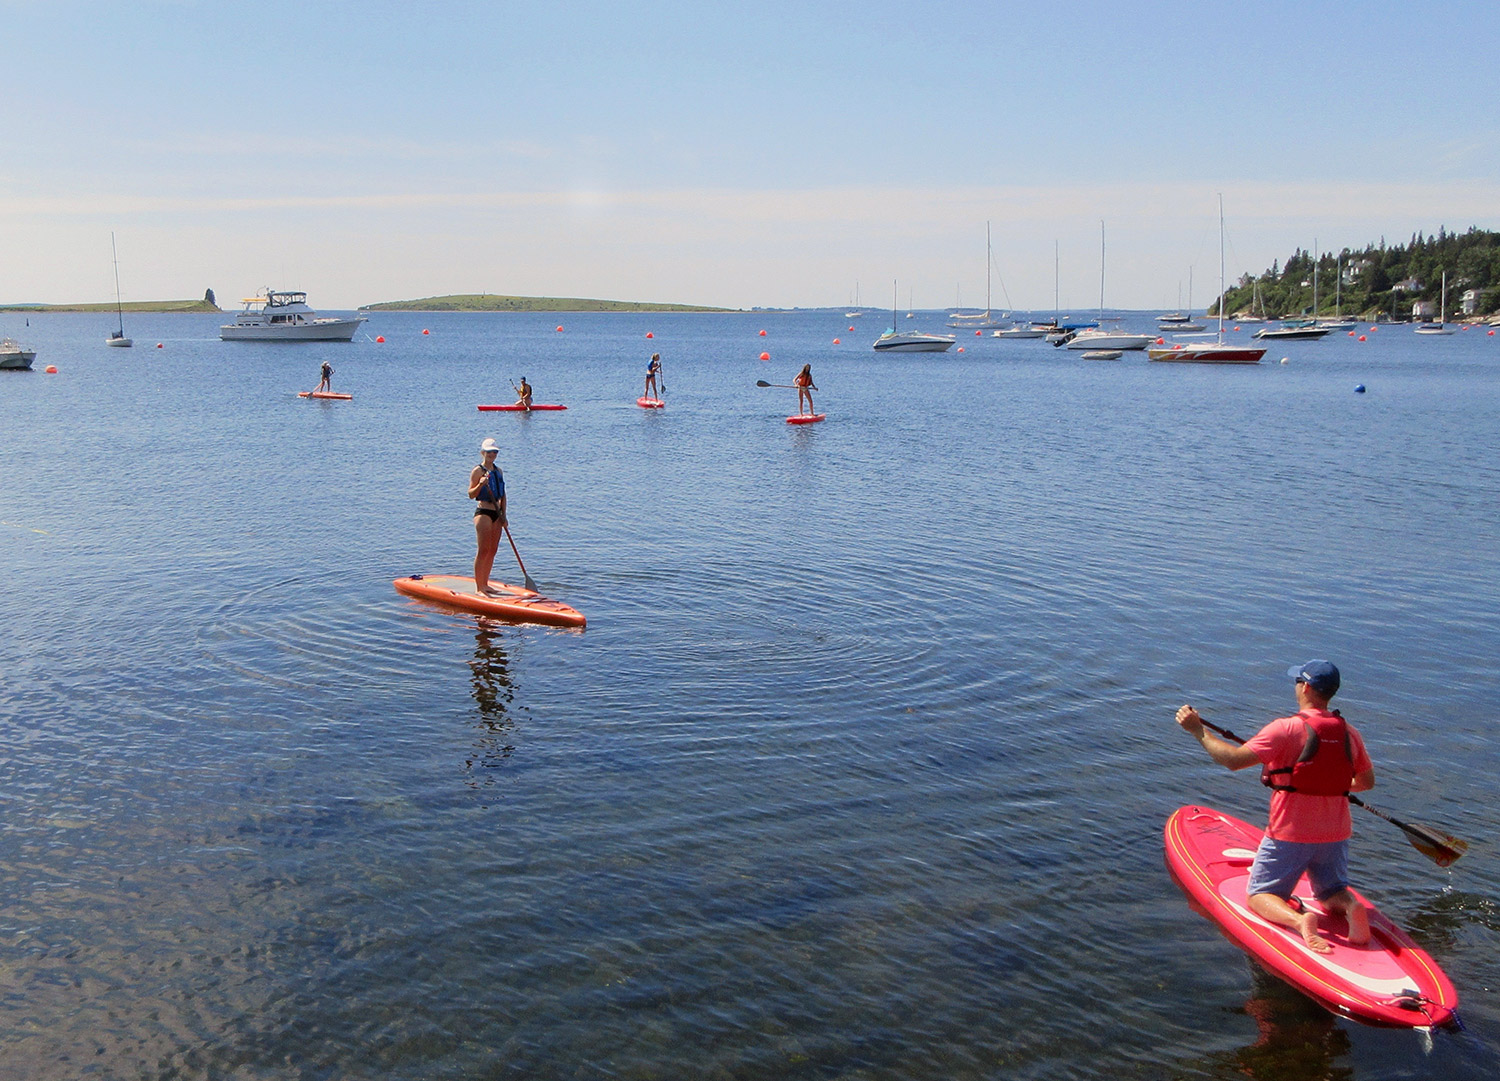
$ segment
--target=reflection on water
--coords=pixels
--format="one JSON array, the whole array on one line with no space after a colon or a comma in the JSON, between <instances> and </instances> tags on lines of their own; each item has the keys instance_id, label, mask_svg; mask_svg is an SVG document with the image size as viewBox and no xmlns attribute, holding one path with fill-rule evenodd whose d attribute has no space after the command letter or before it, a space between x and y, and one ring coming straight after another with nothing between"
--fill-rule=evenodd
<instances>
[{"instance_id":1,"label":"reflection on water","mask_svg":"<svg viewBox=\"0 0 1500 1081\"><path fill-rule=\"evenodd\" d=\"M1500 908L1493 899L1480 894L1448 888L1417 907L1407 919L1406 928L1415 940L1429 952L1439 956L1454 949L1464 925L1479 925L1491 931L1500 931Z\"/></svg>"},{"instance_id":2,"label":"reflection on water","mask_svg":"<svg viewBox=\"0 0 1500 1081\"><path fill-rule=\"evenodd\" d=\"M1243 1012L1256 1022L1257 1037L1253 1044L1221 1055L1219 1061L1236 1067L1236 1072L1258 1081L1350 1081L1356 1074L1348 1059L1351 1048L1349 1036L1330 1012L1252 963L1252 996L1245 1002Z\"/></svg>"},{"instance_id":3,"label":"reflection on water","mask_svg":"<svg viewBox=\"0 0 1500 1081\"><path fill-rule=\"evenodd\" d=\"M495 783L495 771L514 753L514 722L511 716L515 690L510 669L510 660L505 648L503 625L480 618L475 634L475 646L470 679L472 694L477 708L472 749L464 764L468 786L476 789L490 787Z\"/></svg>"}]
</instances>

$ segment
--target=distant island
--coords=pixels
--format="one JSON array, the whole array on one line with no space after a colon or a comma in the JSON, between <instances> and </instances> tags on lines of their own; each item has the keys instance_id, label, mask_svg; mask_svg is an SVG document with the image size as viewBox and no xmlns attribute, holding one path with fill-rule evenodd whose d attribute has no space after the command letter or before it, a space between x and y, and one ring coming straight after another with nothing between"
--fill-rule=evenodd
<instances>
[{"instance_id":1,"label":"distant island","mask_svg":"<svg viewBox=\"0 0 1500 1081\"><path fill-rule=\"evenodd\" d=\"M360 311L410 311L429 312L452 311L493 312L728 312L736 309L678 304L618 301L578 298L532 297L489 294L461 294L361 305Z\"/></svg>"},{"instance_id":2,"label":"distant island","mask_svg":"<svg viewBox=\"0 0 1500 1081\"><path fill-rule=\"evenodd\" d=\"M221 308L206 299L192 300L144 301L123 303L120 307L123 311L150 313L221 313ZM115 312L117 306L113 303L81 303L77 304L0 304L0 312Z\"/></svg>"}]
</instances>

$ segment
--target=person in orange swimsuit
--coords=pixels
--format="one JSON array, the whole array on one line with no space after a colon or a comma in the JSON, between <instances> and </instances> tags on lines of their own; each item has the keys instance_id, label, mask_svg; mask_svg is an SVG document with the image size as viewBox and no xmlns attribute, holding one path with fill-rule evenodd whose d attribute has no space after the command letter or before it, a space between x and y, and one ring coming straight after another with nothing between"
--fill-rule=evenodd
<instances>
[{"instance_id":1,"label":"person in orange swimsuit","mask_svg":"<svg viewBox=\"0 0 1500 1081\"><path fill-rule=\"evenodd\" d=\"M805 364L802 370L794 379L793 385L798 389L799 397L799 415L805 414L815 414L811 391L818 389L813 382L810 364Z\"/></svg>"}]
</instances>

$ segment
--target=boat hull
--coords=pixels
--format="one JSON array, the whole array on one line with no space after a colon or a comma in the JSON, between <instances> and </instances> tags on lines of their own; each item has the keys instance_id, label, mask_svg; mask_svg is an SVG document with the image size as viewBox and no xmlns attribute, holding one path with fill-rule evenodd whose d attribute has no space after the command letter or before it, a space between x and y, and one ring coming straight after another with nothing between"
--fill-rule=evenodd
<instances>
[{"instance_id":1,"label":"boat hull","mask_svg":"<svg viewBox=\"0 0 1500 1081\"><path fill-rule=\"evenodd\" d=\"M34 351L23 349L11 341L7 341L0 349L0 370L31 370L36 355Z\"/></svg>"},{"instance_id":2,"label":"boat hull","mask_svg":"<svg viewBox=\"0 0 1500 1081\"><path fill-rule=\"evenodd\" d=\"M955 344L954 339L922 335L895 335L889 339L883 338L874 342L873 347L876 351L887 352L944 352Z\"/></svg>"},{"instance_id":3,"label":"boat hull","mask_svg":"<svg viewBox=\"0 0 1500 1081\"><path fill-rule=\"evenodd\" d=\"M1154 335L1117 334L1104 332L1095 334L1079 334L1064 343L1065 348L1072 350L1116 350L1127 351L1144 349L1156 340Z\"/></svg>"},{"instance_id":4,"label":"boat hull","mask_svg":"<svg viewBox=\"0 0 1500 1081\"><path fill-rule=\"evenodd\" d=\"M1147 356L1152 361L1184 363L1225 364L1255 364L1260 362L1266 350L1257 347L1220 345L1190 346L1178 345L1147 349Z\"/></svg>"},{"instance_id":5,"label":"boat hull","mask_svg":"<svg viewBox=\"0 0 1500 1081\"><path fill-rule=\"evenodd\" d=\"M1265 329L1256 332L1253 337L1263 340L1319 340L1331 332L1327 329L1316 327L1299 327L1297 328Z\"/></svg>"},{"instance_id":6,"label":"boat hull","mask_svg":"<svg viewBox=\"0 0 1500 1081\"><path fill-rule=\"evenodd\" d=\"M351 341L354 335L365 321L364 316L348 319L321 319L302 324L277 325L233 324L221 325L220 339L226 341Z\"/></svg>"}]
</instances>

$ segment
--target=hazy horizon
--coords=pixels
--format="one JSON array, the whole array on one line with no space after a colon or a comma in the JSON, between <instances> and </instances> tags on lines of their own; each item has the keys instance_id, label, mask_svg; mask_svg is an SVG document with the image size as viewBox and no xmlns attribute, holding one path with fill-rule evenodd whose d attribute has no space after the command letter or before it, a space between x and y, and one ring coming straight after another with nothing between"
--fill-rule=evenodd
<instances>
[{"instance_id":1,"label":"hazy horizon","mask_svg":"<svg viewBox=\"0 0 1500 1081\"><path fill-rule=\"evenodd\" d=\"M1052 310L1055 255L1061 308L1098 307L1101 220L1107 233L1105 305L1126 310L1165 309L1206 303L1219 289L1217 194L1225 196L1228 280L1259 272L1298 249L1340 250L1437 231L1500 227L1500 142L1485 57L1500 40L1500 11L1472 3L1422 9L1420 33L1407 6L1272 3L1244 13L1185 4L991 7L974 3L773 5L735 12L683 4L530 6L269 3L248 12L181 0L126 5L0 0L13 43L0 192L0 301L80 304L114 297L109 233L116 233L124 300L190 299L213 287L223 306L268 287L305 290L317 309L467 292L746 307L800 307L889 306L893 279L899 307L985 306L985 222L993 227L993 307Z\"/></svg>"}]
</instances>

